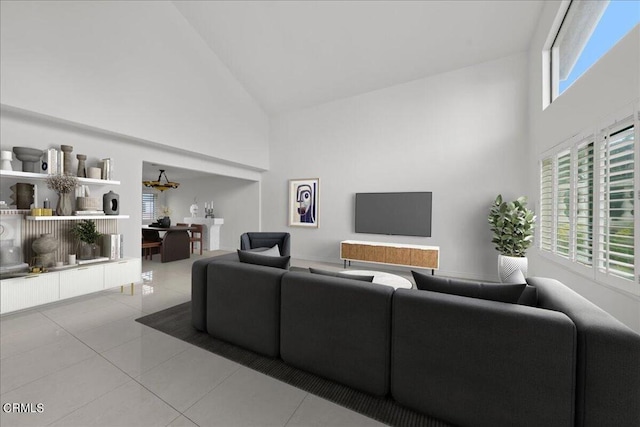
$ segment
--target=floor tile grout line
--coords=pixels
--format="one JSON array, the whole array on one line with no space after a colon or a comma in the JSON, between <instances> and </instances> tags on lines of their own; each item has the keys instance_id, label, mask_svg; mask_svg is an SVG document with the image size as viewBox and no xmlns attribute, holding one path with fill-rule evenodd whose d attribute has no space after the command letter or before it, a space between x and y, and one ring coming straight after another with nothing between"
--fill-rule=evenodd
<instances>
[{"instance_id":1,"label":"floor tile grout line","mask_svg":"<svg viewBox=\"0 0 640 427\"><path fill-rule=\"evenodd\" d=\"M108 363L117 369L125 375L129 377L130 381L128 381L119 386L104 393L92 400L77 408L73 411L67 414L60 418L56 419L53 423L58 421L74 412L99 399L111 392L127 384L131 381L136 383L152 394L165 404L178 413L181 414L183 413L180 411L168 402L167 402L151 390L148 389L144 384L140 383L137 379L121 368L116 365L110 360L100 353L95 350L96 349L91 348L91 350ZM185 349L173 356L168 360L188 350L189 349ZM140 373L140 375L160 365L160 364ZM84 341L83 344L88 345Z\"/></svg>"},{"instance_id":2,"label":"floor tile grout line","mask_svg":"<svg viewBox=\"0 0 640 427\"><path fill-rule=\"evenodd\" d=\"M16 391L34 382L44 378L48 377L68 368L72 367L80 363L82 363L94 356L89 356L79 360L69 365L65 366L61 368L38 377L19 386L9 390L4 391L2 394L3 395ZM70 335L69 338L73 338L77 340L75 336ZM57 343L52 343L46 345L52 345ZM87 346L90 350L94 351L94 350ZM36 348L41 348L45 346L41 346ZM17 354L24 354L24 352ZM81 343L86 346L82 341ZM31 351L36 349L32 349Z\"/></svg>"},{"instance_id":3,"label":"floor tile grout line","mask_svg":"<svg viewBox=\"0 0 640 427\"><path fill-rule=\"evenodd\" d=\"M97 298L108 298L110 302L115 300L115 298L110 298L109 294L118 295L114 292L104 291L96 293L93 298L88 298L77 301L58 302L47 306L43 312L42 307L25 310L25 312L32 311L29 315L36 314L51 322L54 327L59 328L66 333L70 339L74 339L81 343L91 351L93 355L78 361L62 368L41 376L17 387L7 391L3 394L14 392L34 382L50 376L84 362L97 355L101 358L124 374L129 380L119 386L105 392L95 398L72 411L66 413L52 422L54 423L109 393L114 390L127 384L132 380L140 386L148 391L166 405L193 422L181 411L174 407L141 383L135 378L116 365L87 343L77 335L115 322L123 320L134 315L122 317L114 320L110 320L98 326L80 331L72 331L62 325L44 311L50 310L54 308L63 307L67 304L72 304L88 302ZM143 316L146 312L139 308L126 304L121 301L116 301L127 307L140 312L134 316ZM166 288L165 290L178 295L188 295L187 292L180 292L174 289ZM211 390L213 390L239 369L242 367L238 365L238 368L232 372ZM167 360L169 360L179 355L188 350L188 348L184 349ZM134 338L111 348L115 348L138 338ZM49 344L45 344L26 351L31 351ZM77 315L86 314L92 310L75 314ZM142 374L156 367L152 367L139 374ZM19 313L9 313L8 316L12 316ZM197 346L187 343L189 346L197 348ZM22 354L23 352L15 354Z\"/></svg>"},{"instance_id":4,"label":"floor tile grout line","mask_svg":"<svg viewBox=\"0 0 640 427\"><path fill-rule=\"evenodd\" d=\"M309 392L305 392L307 393L305 395L291 415L287 420L283 427L287 427L296 413L305 401L306 401L310 394Z\"/></svg>"},{"instance_id":5,"label":"floor tile grout line","mask_svg":"<svg viewBox=\"0 0 640 427\"><path fill-rule=\"evenodd\" d=\"M67 369L84 362L97 355L133 380L136 381L131 376L115 365L86 343L65 328L54 320L50 318L43 313L39 312L41 314L70 334L70 336L80 342L95 354L63 368L55 371L24 384L10 391L17 390L36 381L55 374L63 370ZM112 391L120 387L118 386L113 389L109 390L86 403L58 418L47 425L53 424L65 417L75 412L83 407L107 394ZM121 385L127 384L128 381L123 384ZM5 391L4 395L7 395Z\"/></svg>"},{"instance_id":6,"label":"floor tile grout line","mask_svg":"<svg viewBox=\"0 0 640 427\"><path fill-rule=\"evenodd\" d=\"M127 381L122 384L115 387L115 388L111 389L80 406L72 411L67 413L51 422L47 425L52 425L76 412L99 399L112 392L130 383L132 381Z\"/></svg>"},{"instance_id":7,"label":"floor tile grout line","mask_svg":"<svg viewBox=\"0 0 640 427\"><path fill-rule=\"evenodd\" d=\"M228 360L238 365L238 368L231 372L219 382L213 388L207 392L199 399L194 402L188 408L184 410L183 414L196 405L203 399L223 384L232 376L241 369L246 367L234 361L223 356L217 355L218 357L222 357L223 359ZM196 348L201 348L196 345L189 343Z\"/></svg>"}]
</instances>

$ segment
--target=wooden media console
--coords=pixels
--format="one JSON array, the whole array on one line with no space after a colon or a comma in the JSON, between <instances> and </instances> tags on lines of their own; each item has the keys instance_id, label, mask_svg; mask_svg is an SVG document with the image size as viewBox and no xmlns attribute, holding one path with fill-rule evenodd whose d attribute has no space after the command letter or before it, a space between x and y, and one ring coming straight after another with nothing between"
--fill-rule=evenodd
<instances>
[{"instance_id":1,"label":"wooden media console","mask_svg":"<svg viewBox=\"0 0 640 427\"><path fill-rule=\"evenodd\" d=\"M340 255L346 269L347 262L356 261L413 267L425 268L432 269L432 275L439 267L439 247L407 244L347 240L341 242Z\"/></svg>"}]
</instances>

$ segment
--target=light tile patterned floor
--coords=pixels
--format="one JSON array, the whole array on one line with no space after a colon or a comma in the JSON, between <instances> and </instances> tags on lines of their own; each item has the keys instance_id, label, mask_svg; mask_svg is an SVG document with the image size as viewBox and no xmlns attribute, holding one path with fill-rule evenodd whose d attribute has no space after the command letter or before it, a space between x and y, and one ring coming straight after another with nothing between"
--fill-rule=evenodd
<instances>
[{"instance_id":1,"label":"light tile patterned floor","mask_svg":"<svg viewBox=\"0 0 640 427\"><path fill-rule=\"evenodd\" d=\"M137 323L134 319L190 300L191 284L189 279L193 260L218 254L206 251L202 256L194 255L191 259L162 264L158 261L143 260L142 268L144 283L136 286L135 296L119 293L119 288L0 317L0 403L43 403L43 412L9 413L0 410L0 423L3 427L22 426L104 426L108 427L167 426L175 427L216 426L379 426L378 422L194 346ZM339 265L292 260L292 265L339 269Z\"/></svg>"}]
</instances>

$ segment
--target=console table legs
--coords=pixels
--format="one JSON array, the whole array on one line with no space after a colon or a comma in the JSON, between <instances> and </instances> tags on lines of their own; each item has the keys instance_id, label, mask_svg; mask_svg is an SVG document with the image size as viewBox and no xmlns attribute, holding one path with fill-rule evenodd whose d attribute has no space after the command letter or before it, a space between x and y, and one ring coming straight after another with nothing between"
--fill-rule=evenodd
<instances>
[{"instance_id":1,"label":"console table legs","mask_svg":"<svg viewBox=\"0 0 640 427\"><path fill-rule=\"evenodd\" d=\"M133 281L130 285L131 289L130 287L130 295L133 296L134 294L134 285ZM121 288L121 293L125 292L124 291L124 285L122 285Z\"/></svg>"}]
</instances>

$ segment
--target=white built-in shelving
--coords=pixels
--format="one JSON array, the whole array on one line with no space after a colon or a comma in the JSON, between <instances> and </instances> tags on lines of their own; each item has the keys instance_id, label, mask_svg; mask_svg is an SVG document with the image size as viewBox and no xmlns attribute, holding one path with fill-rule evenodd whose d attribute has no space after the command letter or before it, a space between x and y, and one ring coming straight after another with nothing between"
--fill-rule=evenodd
<instances>
[{"instance_id":1,"label":"white built-in shelving","mask_svg":"<svg viewBox=\"0 0 640 427\"><path fill-rule=\"evenodd\" d=\"M15 171L0 170L0 177L7 178L19 178L36 180L40 180L44 181L44 180L51 175L45 174L29 172ZM120 185L120 181L88 178L78 178L78 183L81 184L104 185Z\"/></svg>"},{"instance_id":2,"label":"white built-in shelving","mask_svg":"<svg viewBox=\"0 0 640 427\"><path fill-rule=\"evenodd\" d=\"M24 219L34 221L56 221L67 220L100 219L110 219L114 220L121 219L128 219L130 215L76 215L72 216L26 216Z\"/></svg>"}]
</instances>

